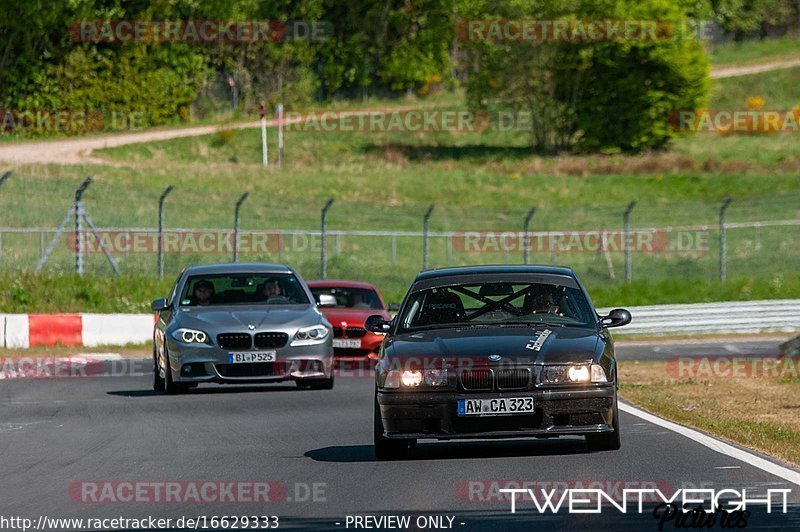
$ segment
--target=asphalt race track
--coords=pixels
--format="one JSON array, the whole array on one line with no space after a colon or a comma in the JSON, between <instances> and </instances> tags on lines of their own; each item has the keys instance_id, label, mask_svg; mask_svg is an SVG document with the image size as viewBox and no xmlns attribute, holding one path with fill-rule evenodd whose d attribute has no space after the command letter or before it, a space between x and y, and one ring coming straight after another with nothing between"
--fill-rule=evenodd
<instances>
[{"instance_id":1,"label":"asphalt race track","mask_svg":"<svg viewBox=\"0 0 800 532\"><path fill-rule=\"evenodd\" d=\"M791 489L789 514L766 514L763 508L754 508L746 530L775 529L794 530L800 527L800 487L739 460L714 451L686 437L624 412L621 417L623 446L619 452L587 453L582 439L475 442L421 442L407 461L376 462L372 453L372 382L368 376L340 377L332 391L301 390L293 386L203 386L186 395L166 396L152 392L148 375L61 379L11 379L0 382L0 453L2 514L26 517L156 517L259 515L279 515L281 528L346 530L347 516L411 515L411 524L419 516L453 516L453 530L659 530L649 502L641 515L604 507L602 514L538 513L529 501L519 501L517 514L510 514L510 501L496 497L497 481L534 481L546 489L556 480L570 487L601 487L609 492L626 482L633 488L659 486L666 494L680 488L743 489L759 493L768 488ZM145 497L135 502L92 502L81 499L84 486L137 481L141 484L180 481L200 483L210 481L269 482L271 503L253 503L238 497L237 502L149 502ZM622 359L634 357L629 349L620 349ZM676 530L674 523L666 523L663 530Z\"/></svg>"}]
</instances>

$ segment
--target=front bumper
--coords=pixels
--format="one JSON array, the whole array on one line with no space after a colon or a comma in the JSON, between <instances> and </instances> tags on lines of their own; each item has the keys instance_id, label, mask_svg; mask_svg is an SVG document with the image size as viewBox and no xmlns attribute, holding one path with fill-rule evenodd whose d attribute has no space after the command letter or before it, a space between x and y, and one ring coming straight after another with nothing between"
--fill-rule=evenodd
<instances>
[{"instance_id":1,"label":"front bumper","mask_svg":"<svg viewBox=\"0 0 800 532\"><path fill-rule=\"evenodd\" d=\"M581 435L613 432L613 420L616 391L612 384L598 387L499 393L419 392L377 392L377 400L381 413L385 436L393 439L430 438L441 439L476 438L551 437L565 435ZM494 416L457 416L457 400L464 399L497 398L499 397L532 397L534 401L534 412L530 414Z\"/></svg>"},{"instance_id":2,"label":"front bumper","mask_svg":"<svg viewBox=\"0 0 800 532\"><path fill-rule=\"evenodd\" d=\"M190 383L214 382L219 383L263 383L311 379L330 379L333 374L333 351L330 340L323 344L293 347L289 345L276 349L276 362L266 363L228 364L228 350L209 345L191 346L170 340L168 344L169 361L175 382ZM235 352L254 351L269 351L269 349L242 349Z\"/></svg>"}]
</instances>

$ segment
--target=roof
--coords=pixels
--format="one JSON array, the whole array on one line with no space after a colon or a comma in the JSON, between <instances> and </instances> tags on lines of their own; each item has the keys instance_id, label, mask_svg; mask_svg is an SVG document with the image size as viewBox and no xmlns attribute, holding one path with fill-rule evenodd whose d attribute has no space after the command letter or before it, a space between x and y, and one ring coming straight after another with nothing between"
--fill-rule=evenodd
<instances>
[{"instance_id":1,"label":"roof","mask_svg":"<svg viewBox=\"0 0 800 532\"><path fill-rule=\"evenodd\" d=\"M332 287L355 288L376 289L373 284L361 281L343 280L337 280L325 279L323 280L308 281L307 283L309 287Z\"/></svg>"},{"instance_id":2,"label":"roof","mask_svg":"<svg viewBox=\"0 0 800 532\"><path fill-rule=\"evenodd\" d=\"M240 263L227 263L200 265L188 267L185 272L190 275L207 275L233 273L293 273L292 269L286 265L259 263Z\"/></svg>"},{"instance_id":3,"label":"roof","mask_svg":"<svg viewBox=\"0 0 800 532\"><path fill-rule=\"evenodd\" d=\"M469 266L438 268L420 272L416 277L416 281L463 275L502 274L541 274L558 275L574 277L574 274L571 268L557 266L541 265L480 265L478 266Z\"/></svg>"}]
</instances>

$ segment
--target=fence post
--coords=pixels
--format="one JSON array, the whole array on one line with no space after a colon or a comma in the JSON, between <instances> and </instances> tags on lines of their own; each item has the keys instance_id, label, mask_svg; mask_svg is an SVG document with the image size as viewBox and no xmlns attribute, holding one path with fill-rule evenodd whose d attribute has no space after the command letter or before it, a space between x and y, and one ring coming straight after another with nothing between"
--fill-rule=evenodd
<instances>
[{"instance_id":1,"label":"fence post","mask_svg":"<svg viewBox=\"0 0 800 532\"><path fill-rule=\"evenodd\" d=\"M277 105L276 113L277 123L278 149L278 169L282 171L283 165L283 159L284 145L283 132L284 112L283 104L281 103Z\"/></svg>"},{"instance_id":2,"label":"fence post","mask_svg":"<svg viewBox=\"0 0 800 532\"><path fill-rule=\"evenodd\" d=\"M637 203L636 201L631 201L628 205L623 215L624 229L625 269L626 282L631 282L632 278L631 249L630 226L630 215Z\"/></svg>"},{"instance_id":3,"label":"fence post","mask_svg":"<svg viewBox=\"0 0 800 532\"><path fill-rule=\"evenodd\" d=\"M726 233L726 212L732 200L732 197L726 197L723 202L720 208L719 215L720 241L719 246L719 278L720 282L724 282L726 279L726 260L727 256Z\"/></svg>"},{"instance_id":4,"label":"fence post","mask_svg":"<svg viewBox=\"0 0 800 532\"><path fill-rule=\"evenodd\" d=\"M234 232L233 253L233 262L238 262L238 246L239 240L238 236L239 230L240 210L241 206L250 194L246 191L239 199L236 203L235 208Z\"/></svg>"},{"instance_id":5,"label":"fence post","mask_svg":"<svg viewBox=\"0 0 800 532\"><path fill-rule=\"evenodd\" d=\"M266 127L267 123L266 116L266 111L263 102L259 107L260 112L261 130L262 161L262 164L265 168L268 167L268 155L267 132Z\"/></svg>"},{"instance_id":6,"label":"fence post","mask_svg":"<svg viewBox=\"0 0 800 532\"><path fill-rule=\"evenodd\" d=\"M335 198L329 198L321 210L321 279L327 279L327 249L326 251L327 243L327 212L333 203Z\"/></svg>"},{"instance_id":7,"label":"fence post","mask_svg":"<svg viewBox=\"0 0 800 532\"><path fill-rule=\"evenodd\" d=\"M529 225L531 220L535 213L536 209L537 208L533 207L528 212L525 218L523 228L523 238L522 242L523 248L523 261L525 265L529 264L529 259L531 243L530 243L528 234L529 230Z\"/></svg>"},{"instance_id":8,"label":"fence post","mask_svg":"<svg viewBox=\"0 0 800 532\"><path fill-rule=\"evenodd\" d=\"M173 190L174 186L170 185L162 192L159 198L158 205L158 258L157 271L159 280L163 278L163 224L164 220L163 213L164 202L168 194Z\"/></svg>"},{"instance_id":9,"label":"fence post","mask_svg":"<svg viewBox=\"0 0 800 532\"><path fill-rule=\"evenodd\" d=\"M424 216L423 223L423 270L428 269L428 265L429 231L429 223L430 217L435 206L434 204L431 204L426 212Z\"/></svg>"},{"instance_id":10,"label":"fence post","mask_svg":"<svg viewBox=\"0 0 800 532\"><path fill-rule=\"evenodd\" d=\"M76 266L76 271L80 277L83 275L83 257L82 234L82 226L83 212L82 195L93 181L91 176L85 179L75 192L74 203L75 227L75 233L76 237L75 242Z\"/></svg>"}]
</instances>

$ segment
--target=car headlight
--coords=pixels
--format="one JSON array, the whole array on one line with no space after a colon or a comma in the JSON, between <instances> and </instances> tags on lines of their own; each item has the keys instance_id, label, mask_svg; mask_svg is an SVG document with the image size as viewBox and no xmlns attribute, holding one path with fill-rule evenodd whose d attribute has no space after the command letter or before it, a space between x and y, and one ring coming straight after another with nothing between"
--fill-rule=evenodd
<instances>
[{"instance_id":1,"label":"car headlight","mask_svg":"<svg viewBox=\"0 0 800 532\"><path fill-rule=\"evenodd\" d=\"M314 345L324 343L329 334L329 329L323 325L320 324L307 327L300 328L296 333L293 340L290 345L293 346L297 346Z\"/></svg>"},{"instance_id":2,"label":"car headlight","mask_svg":"<svg viewBox=\"0 0 800 532\"><path fill-rule=\"evenodd\" d=\"M179 328L172 333L172 337L176 340L182 343L189 344L199 343L204 344L210 343L208 335L203 331L185 328Z\"/></svg>"},{"instance_id":3,"label":"car headlight","mask_svg":"<svg viewBox=\"0 0 800 532\"><path fill-rule=\"evenodd\" d=\"M557 366L545 366L541 373L541 381L546 384L577 383L604 383L608 382L605 372L601 366L597 364L589 365Z\"/></svg>"},{"instance_id":4,"label":"car headlight","mask_svg":"<svg viewBox=\"0 0 800 532\"><path fill-rule=\"evenodd\" d=\"M448 374L446 369L405 370L392 369L385 373L383 384L382 388L390 389L428 387L433 387L446 386L448 383Z\"/></svg>"}]
</instances>

